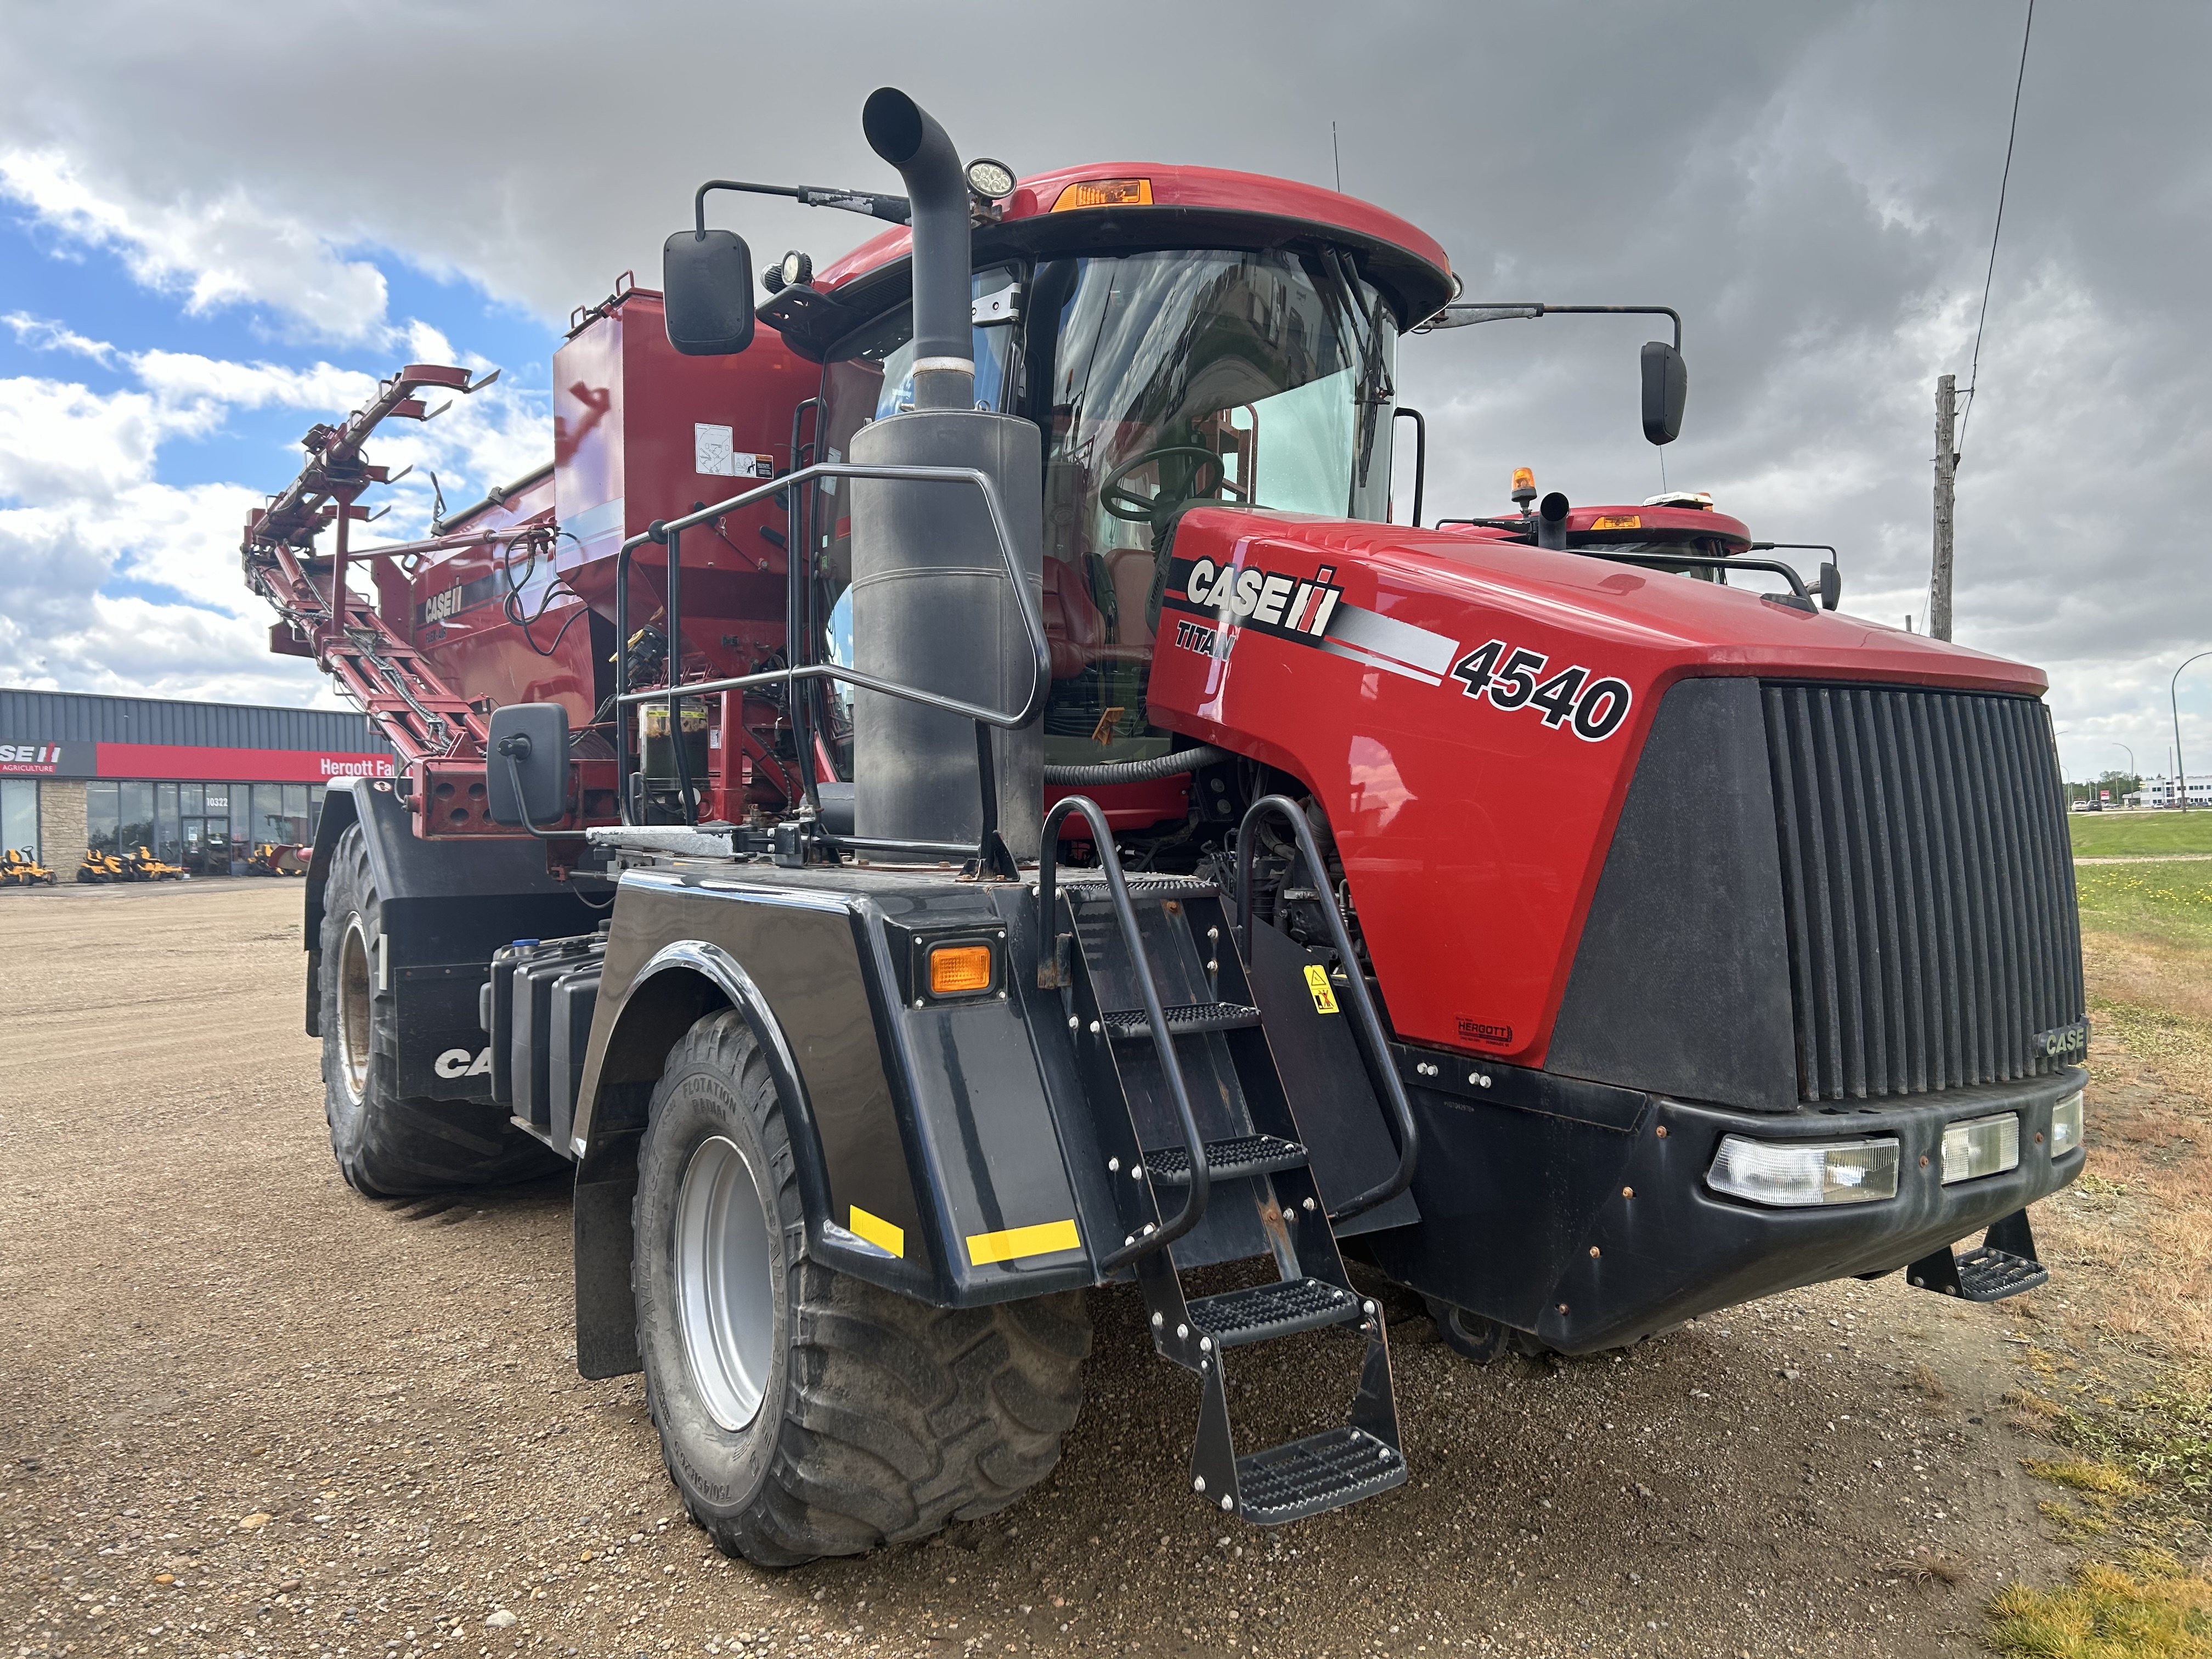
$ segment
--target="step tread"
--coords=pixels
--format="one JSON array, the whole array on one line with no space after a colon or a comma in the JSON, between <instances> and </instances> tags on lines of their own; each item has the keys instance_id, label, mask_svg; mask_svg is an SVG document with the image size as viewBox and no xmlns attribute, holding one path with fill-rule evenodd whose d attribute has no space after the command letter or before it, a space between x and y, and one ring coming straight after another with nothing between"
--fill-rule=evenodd
<instances>
[{"instance_id":1,"label":"step tread","mask_svg":"<svg viewBox=\"0 0 2212 1659\"><path fill-rule=\"evenodd\" d=\"M1206 1143L1203 1150L1210 1176L1218 1179L1236 1178L1302 1167L1307 1161L1306 1148L1296 1142L1262 1134L1251 1134ZM1144 1159L1154 1182L1167 1185L1188 1185L1190 1176L1190 1159L1186 1148L1172 1147L1146 1152Z\"/></svg>"},{"instance_id":2,"label":"step tread","mask_svg":"<svg viewBox=\"0 0 2212 1659\"><path fill-rule=\"evenodd\" d=\"M1125 887L1132 900L1152 898L1196 898L1218 896L1219 887L1216 883L1193 877L1170 875L1126 876ZM1109 903L1110 886L1103 879L1060 880L1056 885L1075 903Z\"/></svg>"},{"instance_id":3,"label":"step tread","mask_svg":"<svg viewBox=\"0 0 2212 1659\"><path fill-rule=\"evenodd\" d=\"M1171 1036L1249 1028L1261 1024L1261 1012L1254 1006L1221 1002L1169 1006L1162 1010ZM1144 1009L1103 1012L1100 1018L1109 1035L1118 1040L1135 1040L1150 1036L1149 1018Z\"/></svg>"},{"instance_id":4,"label":"step tread","mask_svg":"<svg viewBox=\"0 0 2212 1659\"><path fill-rule=\"evenodd\" d=\"M1962 1299L1977 1302L1995 1302L2038 1287L2047 1282L2049 1275L2045 1265L1985 1244L1958 1254L1956 1266Z\"/></svg>"},{"instance_id":5,"label":"step tread","mask_svg":"<svg viewBox=\"0 0 2212 1659\"><path fill-rule=\"evenodd\" d=\"M1362 1313L1362 1300L1348 1290L1310 1278L1259 1285L1194 1300L1188 1306L1192 1327L1210 1336L1222 1347L1239 1346L1358 1319Z\"/></svg>"},{"instance_id":6,"label":"step tread","mask_svg":"<svg viewBox=\"0 0 2212 1659\"><path fill-rule=\"evenodd\" d=\"M1376 1437L1355 1427L1340 1427L1237 1459L1241 1514L1245 1520L1261 1525L1280 1524L1341 1507L1404 1484L1407 1471L1402 1454Z\"/></svg>"}]
</instances>

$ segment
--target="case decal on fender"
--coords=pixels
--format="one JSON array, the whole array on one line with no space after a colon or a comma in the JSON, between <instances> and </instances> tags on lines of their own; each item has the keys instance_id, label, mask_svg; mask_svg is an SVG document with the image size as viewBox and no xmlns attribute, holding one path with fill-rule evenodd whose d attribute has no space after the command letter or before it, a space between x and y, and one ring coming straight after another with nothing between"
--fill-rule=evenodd
<instances>
[{"instance_id":1,"label":"case decal on fender","mask_svg":"<svg viewBox=\"0 0 2212 1659\"><path fill-rule=\"evenodd\" d=\"M1178 622L1175 638L1179 647L1225 659L1238 630L1252 629L1433 686L1441 685L1458 648L1453 639L1343 602L1343 589L1334 581L1334 568L1322 565L1312 579L1297 578L1233 562L1242 555L1242 544L1230 564L1217 566L1212 560L1176 561L1163 607L1206 618L1209 625Z\"/></svg>"},{"instance_id":2,"label":"case decal on fender","mask_svg":"<svg viewBox=\"0 0 2212 1659\"><path fill-rule=\"evenodd\" d=\"M1601 742L1623 726L1632 703L1632 691L1624 681L1577 664L1547 671L1546 655L1495 638L1462 656L1459 641L1346 602L1332 566L1323 565L1310 580L1241 563L1247 543L1239 543L1229 562L1176 560L1163 607L1206 621L1176 619L1173 638L1179 649L1225 661L1240 631L1252 629L1434 687L1455 678L1467 695L1504 711L1531 710L1549 730L1569 730L1586 742Z\"/></svg>"}]
</instances>

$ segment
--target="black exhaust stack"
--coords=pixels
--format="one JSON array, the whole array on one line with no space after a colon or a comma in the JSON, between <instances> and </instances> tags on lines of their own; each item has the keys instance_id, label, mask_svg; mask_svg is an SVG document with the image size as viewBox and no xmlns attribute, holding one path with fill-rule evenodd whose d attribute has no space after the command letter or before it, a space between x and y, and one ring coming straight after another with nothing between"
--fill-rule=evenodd
<instances>
[{"instance_id":1,"label":"black exhaust stack","mask_svg":"<svg viewBox=\"0 0 2212 1659\"><path fill-rule=\"evenodd\" d=\"M998 487L1032 605L1042 599L1042 441L1033 422L975 409L969 192L956 149L942 127L903 93L882 88L867 99L862 125L872 148L901 173L912 205L915 348L911 406L864 425L851 443L854 464L968 467L985 472ZM890 680L978 704L1011 710L1024 705L1038 673L1017 605L999 568L991 520L979 492L965 483L852 480L852 577L854 655L858 667ZM973 843L981 834L982 815L974 725L957 715L878 693L854 692L854 834L878 841ZM1017 858L1036 857L1042 816L1042 720L1020 731L993 732L999 833Z\"/></svg>"},{"instance_id":2,"label":"black exhaust stack","mask_svg":"<svg viewBox=\"0 0 2212 1659\"><path fill-rule=\"evenodd\" d=\"M973 409L970 196L956 149L942 126L902 92L884 87L871 94L863 108L863 132L877 154L901 173L911 204L913 290L915 359L915 409Z\"/></svg>"}]
</instances>

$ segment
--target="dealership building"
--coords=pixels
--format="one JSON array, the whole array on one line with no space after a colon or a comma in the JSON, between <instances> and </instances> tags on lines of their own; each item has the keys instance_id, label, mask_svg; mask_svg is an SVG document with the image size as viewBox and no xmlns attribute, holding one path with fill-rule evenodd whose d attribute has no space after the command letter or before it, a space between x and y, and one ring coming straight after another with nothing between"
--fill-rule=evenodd
<instances>
[{"instance_id":1,"label":"dealership building","mask_svg":"<svg viewBox=\"0 0 2212 1659\"><path fill-rule=\"evenodd\" d=\"M256 842L303 844L313 841L328 781L343 776L392 777L394 753L359 713L76 694L0 688L0 845L28 851L60 872L75 867L87 848L129 854L142 846L198 875L228 874L242 868Z\"/></svg>"}]
</instances>

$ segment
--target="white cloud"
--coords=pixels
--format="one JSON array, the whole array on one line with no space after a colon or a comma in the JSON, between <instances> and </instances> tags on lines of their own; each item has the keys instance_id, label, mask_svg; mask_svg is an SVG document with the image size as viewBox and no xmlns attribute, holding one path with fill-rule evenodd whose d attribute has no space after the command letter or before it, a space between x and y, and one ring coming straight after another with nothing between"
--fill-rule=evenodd
<instances>
[{"instance_id":1,"label":"white cloud","mask_svg":"<svg viewBox=\"0 0 2212 1659\"><path fill-rule=\"evenodd\" d=\"M378 340L386 334L386 280L373 263L343 258L324 236L296 220L268 211L238 185L210 200L146 201L119 186L88 179L74 161L57 149L0 150L0 192L27 206L46 225L75 242L117 252L137 281L161 290L182 294L194 313L246 302L265 304L321 337L350 343Z\"/></svg>"},{"instance_id":2,"label":"white cloud","mask_svg":"<svg viewBox=\"0 0 2212 1659\"><path fill-rule=\"evenodd\" d=\"M66 351L90 358L106 366L112 366L117 349L108 343L90 339L55 321L39 318L20 311L0 315L0 319L12 330L19 342L34 349Z\"/></svg>"}]
</instances>

